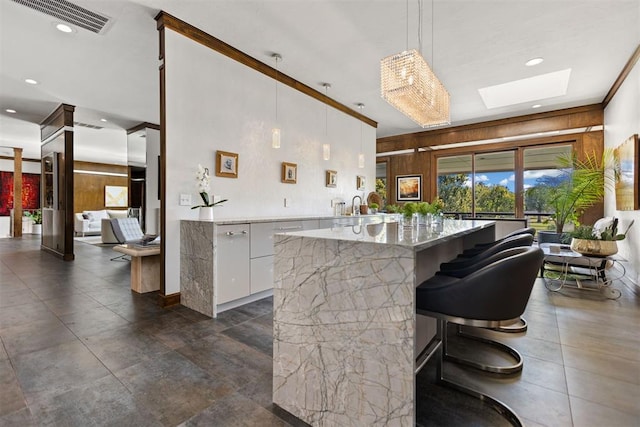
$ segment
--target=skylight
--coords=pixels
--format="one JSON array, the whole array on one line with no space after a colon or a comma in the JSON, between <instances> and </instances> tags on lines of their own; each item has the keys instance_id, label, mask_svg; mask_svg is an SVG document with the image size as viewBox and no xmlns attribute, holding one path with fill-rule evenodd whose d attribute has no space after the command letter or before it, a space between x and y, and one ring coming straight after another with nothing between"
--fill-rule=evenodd
<instances>
[{"instance_id":1,"label":"skylight","mask_svg":"<svg viewBox=\"0 0 640 427\"><path fill-rule=\"evenodd\" d=\"M482 88L478 90L486 107L490 109L518 104L566 95L571 69L566 69L559 71L540 75L493 86Z\"/></svg>"}]
</instances>

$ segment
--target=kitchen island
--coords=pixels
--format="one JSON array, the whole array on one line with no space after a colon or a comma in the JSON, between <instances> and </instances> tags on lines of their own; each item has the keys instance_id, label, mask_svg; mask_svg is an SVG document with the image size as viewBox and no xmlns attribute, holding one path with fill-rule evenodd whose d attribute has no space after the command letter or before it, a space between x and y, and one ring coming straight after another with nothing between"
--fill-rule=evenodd
<instances>
[{"instance_id":1,"label":"kitchen island","mask_svg":"<svg viewBox=\"0 0 640 427\"><path fill-rule=\"evenodd\" d=\"M437 272L440 263L448 261L473 244L495 240L495 226L493 221L446 220L438 226L403 227L385 220L361 226L343 227L276 234L274 238L274 295L273 402L309 424L321 426L378 425L409 426L415 423L415 374L416 356L435 334L435 322L415 313L415 287Z\"/></svg>"}]
</instances>

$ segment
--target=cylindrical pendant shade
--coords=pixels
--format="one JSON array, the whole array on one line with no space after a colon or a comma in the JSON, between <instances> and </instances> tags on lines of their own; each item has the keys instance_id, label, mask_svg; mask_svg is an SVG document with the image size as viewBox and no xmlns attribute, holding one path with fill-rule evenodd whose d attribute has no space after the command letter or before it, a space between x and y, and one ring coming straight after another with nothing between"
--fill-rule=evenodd
<instances>
[{"instance_id":1,"label":"cylindrical pendant shade","mask_svg":"<svg viewBox=\"0 0 640 427\"><path fill-rule=\"evenodd\" d=\"M280 148L281 144L281 130L278 128L273 128L272 131L272 148L276 148L274 149Z\"/></svg>"}]
</instances>

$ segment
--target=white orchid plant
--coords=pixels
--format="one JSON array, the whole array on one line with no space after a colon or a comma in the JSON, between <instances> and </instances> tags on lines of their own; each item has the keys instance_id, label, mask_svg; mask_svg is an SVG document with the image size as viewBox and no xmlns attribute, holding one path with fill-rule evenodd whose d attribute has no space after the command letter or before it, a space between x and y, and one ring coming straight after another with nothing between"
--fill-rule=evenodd
<instances>
[{"instance_id":1,"label":"white orchid plant","mask_svg":"<svg viewBox=\"0 0 640 427\"><path fill-rule=\"evenodd\" d=\"M191 207L194 209L202 207L212 207L227 201L227 199L224 199L217 202L213 202L209 197L208 193L210 189L210 177L208 168L206 168L199 164L197 170L196 174L197 190L203 202L203 204Z\"/></svg>"}]
</instances>

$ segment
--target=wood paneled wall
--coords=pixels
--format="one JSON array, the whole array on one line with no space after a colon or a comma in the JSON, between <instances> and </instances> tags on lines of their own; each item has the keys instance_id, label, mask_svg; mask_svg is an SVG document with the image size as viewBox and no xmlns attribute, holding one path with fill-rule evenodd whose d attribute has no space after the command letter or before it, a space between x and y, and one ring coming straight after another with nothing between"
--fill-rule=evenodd
<instances>
[{"instance_id":1,"label":"wood paneled wall","mask_svg":"<svg viewBox=\"0 0 640 427\"><path fill-rule=\"evenodd\" d=\"M551 131L603 125L604 120L602 106L598 104L587 106L462 126L377 139L377 153L399 150L414 149L414 153L379 157L377 162L387 162L387 191L389 204L396 204L395 183L397 175L422 174L422 200L430 202L437 194L437 157L472 153L517 149L516 167L522 169L522 150L527 147L561 143L571 143L579 158L583 159L594 152L598 156L602 156L604 149L604 131L591 131L560 135L533 137L526 139L447 149L430 150L426 147L444 145L470 141ZM581 219L582 223L592 223L604 215L604 203L599 203L586 211ZM523 204L522 195L517 195L517 203ZM518 216L524 215L521 208L516 211ZM429 151L418 151L419 147Z\"/></svg>"},{"instance_id":2,"label":"wood paneled wall","mask_svg":"<svg viewBox=\"0 0 640 427\"><path fill-rule=\"evenodd\" d=\"M74 213L81 212L85 210L97 210L106 209L105 204L105 186L128 186L128 167L125 166L76 161L74 164L74 170L82 170L124 174L125 176L100 175L81 173L75 173L74 188Z\"/></svg>"}]
</instances>

